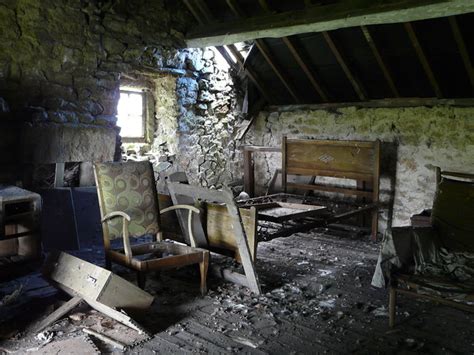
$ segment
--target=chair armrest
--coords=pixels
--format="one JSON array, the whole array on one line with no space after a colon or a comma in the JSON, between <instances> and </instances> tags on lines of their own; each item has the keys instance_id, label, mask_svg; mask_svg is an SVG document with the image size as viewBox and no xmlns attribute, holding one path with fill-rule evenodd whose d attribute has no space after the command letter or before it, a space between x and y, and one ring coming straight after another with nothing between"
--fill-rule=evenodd
<instances>
[{"instance_id":1,"label":"chair armrest","mask_svg":"<svg viewBox=\"0 0 474 355\"><path fill-rule=\"evenodd\" d=\"M114 218L119 217L123 218L123 242L125 254L128 262L131 262L131 260L133 256L130 244L128 227L130 220L131 222L131 217L127 213L120 211L113 211L104 216L101 221L103 223L107 222L109 220Z\"/></svg>"},{"instance_id":2,"label":"chair armrest","mask_svg":"<svg viewBox=\"0 0 474 355\"><path fill-rule=\"evenodd\" d=\"M196 247L197 245L192 232L192 222L193 212L199 215L200 211L198 208L188 205L175 205L166 208L160 211L160 214L162 214L170 211L182 209L185 209L189 211L188 218L188 229L191 245L192 247Z\"/></svg>"}]
</instances>

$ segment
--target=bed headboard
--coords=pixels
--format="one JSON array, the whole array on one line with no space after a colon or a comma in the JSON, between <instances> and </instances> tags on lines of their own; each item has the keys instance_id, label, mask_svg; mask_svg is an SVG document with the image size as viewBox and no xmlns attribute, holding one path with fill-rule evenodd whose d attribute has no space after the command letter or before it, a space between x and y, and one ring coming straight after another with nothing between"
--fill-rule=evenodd
<instances>
[{"instance_id":1,"label":"bed headboard","mask_svg":"<svg viewBox=\"0 0 474 355\"><path fill-rule=\"evenodd\" d=\"M286 193L288 187L304 190L317 190L327 192L332 192L367 198L374 203L378 203L380 166L380 141L313 140L288 139L285 135L282 140L282 187ZM320 184L310 184L291 183L287 181L287 175L296 175L312 177L320 176L357 180L357 189Z\"/></svg>"}]
</instances>

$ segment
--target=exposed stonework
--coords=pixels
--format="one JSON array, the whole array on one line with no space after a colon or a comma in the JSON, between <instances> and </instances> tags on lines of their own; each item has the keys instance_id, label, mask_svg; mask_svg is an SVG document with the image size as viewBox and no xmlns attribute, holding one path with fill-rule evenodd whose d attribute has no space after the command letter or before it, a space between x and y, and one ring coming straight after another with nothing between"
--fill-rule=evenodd
<instances>
[{"instance_id":1,"label":"exposed stonework","mask_svg":"<svg viewBox=\"0 0 474 355\"><path fill-rule=\"evenodd\" d=\"M154 141L149 145L126 145L128 153L135 156L148 155L154 163L157 172L166 174L176 171L185 171L192 183L210 186L219 187L236 177L234 164L235 146L233 135L240 118L239 97L235 77L230 73L229 68L213 49L186 49L177 51L168 57L167 67L183 71L181 75L154 75L154 91L156 116Z\"/></svg>"},{"instance_id":2,"label":"exposed stonework","mask_svg":"<svg viewBox=\"0 0 474 355\"><path fill-rule=\"evenodd\" d=\"M435 173L434 166L440 166L443 170L458 171L473 171L474 164L474 108L437 107L395 108L374 109L349 107L333 110L295 111L285 112L262 112L249 132L246 140L248 144L280 145L282 135L301 138L374 140L379 138L382 142L382 174L381 187L383 200L390 203L389 196L395 190L393 206L393 225L407 225L411 215L427 208L431 208L435 187ZM274 170L281 166L281 156L277 154L257 154L256 159L256 182L267 184ZM381 219L382 228L386 227L389 214L386 210Z\"/></svg>"}]
</instances>

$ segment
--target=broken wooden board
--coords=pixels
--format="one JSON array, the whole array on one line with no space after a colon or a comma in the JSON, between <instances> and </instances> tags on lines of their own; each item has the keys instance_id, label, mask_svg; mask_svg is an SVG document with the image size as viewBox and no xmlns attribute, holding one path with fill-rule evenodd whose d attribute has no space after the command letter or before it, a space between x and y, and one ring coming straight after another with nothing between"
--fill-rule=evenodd
<instances>
[{"instance_id":1,"label":"broken wooden board","mask_svg":"<svg viewBox=\"0 0 474 355\"><path fill-rule=\"evenodd\" d=\"M168 188L172 188L176 195L180 195L192 197L196 201L202 201L220 204L224 203L226 206L231 219L232 226L236 241L242 261L242 265L244 269L248 282L249 288L257 294L261 293L260 285L253 260L250 251L247 237L242 223L242 219L238 208L235 203L231 189L223 189L222 191L206 189L206 188L187 185L178 183L168 182Z\"/></svg>"},{"instance_id":2,"label":"broken wooden board","mask_svg":"<svg viewBox=\"0 0 474 355\"><path fill-rule=\"evenodd\" d=\"M83 300L80 296L75 296L68 301L57 309L52 313L45 318L34 324L26 330L27 332L38 333L63 317L82 302Z\"/></svg>"},{"instance_id":3,"label":"broken wooden board","mask_svg":"<svg viewBox=\"0 0 474 355\"><path fill-rule=\"evenodd\" d=\"M279 202L275 202L265 206L259 207L259 218L263 220L279 223L290 220L308 217L315 217L327 211L327 206L320 206L291 203Z\"/></svg>"},{"instance_id":4,"label":"broken wooden board","mask_svg":"<svg viewBox=\"0 0 474 355\"><path fill-rule=\"evenodd\" d=\"M62 289L68 293L73 297L77 295L84 299L87 303L96 302L108 307L122 309L129 311L135 311L144 310L150 307L155 297L122 278L105 269L63 252L50 253L43 268L43 275L54 282L56 286Z\"/></svg>"}]
</instances>

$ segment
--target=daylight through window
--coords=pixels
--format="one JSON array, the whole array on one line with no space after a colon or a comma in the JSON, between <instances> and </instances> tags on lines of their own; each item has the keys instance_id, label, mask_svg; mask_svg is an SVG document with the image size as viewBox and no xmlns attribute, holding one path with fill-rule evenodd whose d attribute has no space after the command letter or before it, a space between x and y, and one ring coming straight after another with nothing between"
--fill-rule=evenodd
<instances>
[{"instance_id":1,"label":"daylight through window","mask_svg":"<svg viewBox=\"0 0 474 355\"><path fill-rule=\"evenodd\" d=\"M124 138L143 138L145 133L144 128L144 96L143 92L127 90L120 90L120 97L118 105L118 117L117 124L121 129L121 136Z\"/></svg>"}]
</instances>

